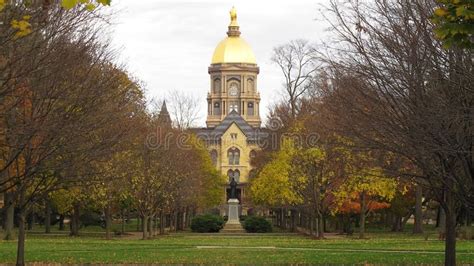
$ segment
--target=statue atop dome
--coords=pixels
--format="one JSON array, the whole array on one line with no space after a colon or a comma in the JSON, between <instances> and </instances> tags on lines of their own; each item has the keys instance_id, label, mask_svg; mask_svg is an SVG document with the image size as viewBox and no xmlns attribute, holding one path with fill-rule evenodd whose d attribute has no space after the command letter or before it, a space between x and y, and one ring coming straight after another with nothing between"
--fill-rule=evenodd
<instances>
[{"instance_id":1,"label":"statue atop dome","mask_svg":"<svg viewBox=\"0 0 474 266\"><path fill-rule=\"evenodd\" d=\"M228 31L227 33L229 37L234 36L232 37L236 37L240 36L239 26L237 22L237 13L235 7L232 7L232 8L229 13L230 13L230 17L231 21L228 27Z\"/></svg>"},{"instance_id":2,"label":"statue atop dome","mask_svg":"<svg viewBox=\"0 0 474 266\"><path fill-rule=\"evenodd\" d=\"M237 21L237 13L235 8L234 5L230 11L231 24L229 25L234 26L238 26Z\"/></svg>"},{"instance_id":3,"label":"statue atop dome","mask_svg":"<svg viewBox=\"0 0 474 266\"><path fill-rule=\"evenodd\" d=\"M233 6L229 13L230 15L230 22L227 33L227 37L218 44L214 51L212 59L211 64L235 63L256 64L255 56L250 46L244 39L240 37L241 33L237 21L237 15L236 8Z\"/></svg>"}]
</instances>

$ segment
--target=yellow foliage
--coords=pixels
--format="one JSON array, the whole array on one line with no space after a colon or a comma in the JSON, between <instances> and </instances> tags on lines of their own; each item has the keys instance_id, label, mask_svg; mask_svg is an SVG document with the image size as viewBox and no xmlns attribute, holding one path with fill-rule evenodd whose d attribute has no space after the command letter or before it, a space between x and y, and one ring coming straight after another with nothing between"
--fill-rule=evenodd
<instances>
[{"instance_id":1,"label":"yellow foliage","mask_svg":"<svg viewBox=\"0 0 474 266\"><path fill-rule=\"evenodd\" d=\"M17 31L15 34L15 38L18 38L23 37L29 35L32 31L31 25L29 22L30 16L22 16L24 17L20 20L15 20L17 19L12 20L11 25L11 27Z\"/></svg>"},{"instance_id":2,"label":"yellow foliage","mask_svg":"<svg viewBox=\"0 0 474 266\"><path fill-rule=\"evenodd\" d=\"M254 202L258 204L263 204L268 206L291 205L298 204L303 202L303 198L294 190L293 185L290 181L291 164L291 160L296 151L293 141L288 139L284 140L280 151L275 154L275 158L265 166L263 168L254 181L252 181L250 189Z\"/></svg>"},{"instance_id":3,"label":"yellow foliage","mask_svg":"<svg viewBox=\"0 0 474 266\"><path fill-rule=\"evenodd\" d=\"M105 5L110 5L111 0L99 0L95 1L89 0L62 0L61 2L61 6L66 9L71 9L79 5L84 5L84 7L90 11L94 10L98 5L102 5L107 6Z\"/></svg>"}]
</instances>

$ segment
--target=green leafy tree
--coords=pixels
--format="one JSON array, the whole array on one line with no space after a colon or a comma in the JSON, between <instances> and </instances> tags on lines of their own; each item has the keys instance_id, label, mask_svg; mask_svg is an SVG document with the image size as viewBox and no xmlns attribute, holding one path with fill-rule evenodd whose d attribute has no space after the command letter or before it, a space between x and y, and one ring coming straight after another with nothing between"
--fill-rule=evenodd
<instances>
[{"instance_id":1,"label":"green leafy tree","mask_svg":"<svg viewBox=\"0 0 474 266\"><path fill-rule=\"evenodd\" d=\"M437 0L440 6L435 9L434 13L433 20L437 27L435 30L436 36L444 42L445 47L449 48L452 47L458 47L471 49L474 48L474 2L471 0Z\"/></svg>"}]
</instances>

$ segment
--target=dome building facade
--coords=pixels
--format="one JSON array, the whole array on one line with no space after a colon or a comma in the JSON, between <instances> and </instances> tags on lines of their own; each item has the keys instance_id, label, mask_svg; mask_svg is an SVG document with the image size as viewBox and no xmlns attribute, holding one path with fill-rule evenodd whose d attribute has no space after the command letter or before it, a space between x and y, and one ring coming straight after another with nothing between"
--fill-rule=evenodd
<instances>
[{"instance_id":1,"label":"dome building facade","mask_svg":"<svg viewBox=\"0 0 474 266\"><path fill-rule=\"evenodd\" d=\"M237 16L235 8L231 8L230 15L231 21L227 33L227 37L219 43L215 49L208 71L210 78L210 90L207 96L208 109L206 123L207 127L198 131L198 136L205 141L213 162L216 167L223 175L227 176L227 184L224 188L226 196L222 201L220 208L222 214L226 214L226 203L229 198L230 188L229 184L233 178L237 183L237 197L241 206L241 214L246 214L249 207L248 192L248 184L252 171L251 159L259 149L266 136L261 127L261 121L259 108L260 102L257 79L259 72L259 68L256 62L255 56L250 46L241 36L240 28L237 22Z\"/></svg>"}]
</instances>

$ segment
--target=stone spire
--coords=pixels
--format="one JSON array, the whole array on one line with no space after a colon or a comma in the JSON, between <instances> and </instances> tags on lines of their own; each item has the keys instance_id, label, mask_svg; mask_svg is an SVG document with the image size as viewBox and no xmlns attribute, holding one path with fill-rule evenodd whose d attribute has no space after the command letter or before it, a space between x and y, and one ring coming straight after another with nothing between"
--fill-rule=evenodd
<instances>
[{"instance_id":1,"label":"stone spire","mask_svg":"<svg viewBox=\"0 0 474 266\"><path fill-rule=\"evenodd\" d=\"M172 123L169 112L168 112L166 104L166 101L164 100L159 114L158 117L158 121L161 126L167 127L171 127Z\"/></svg>"}]
</instances>

